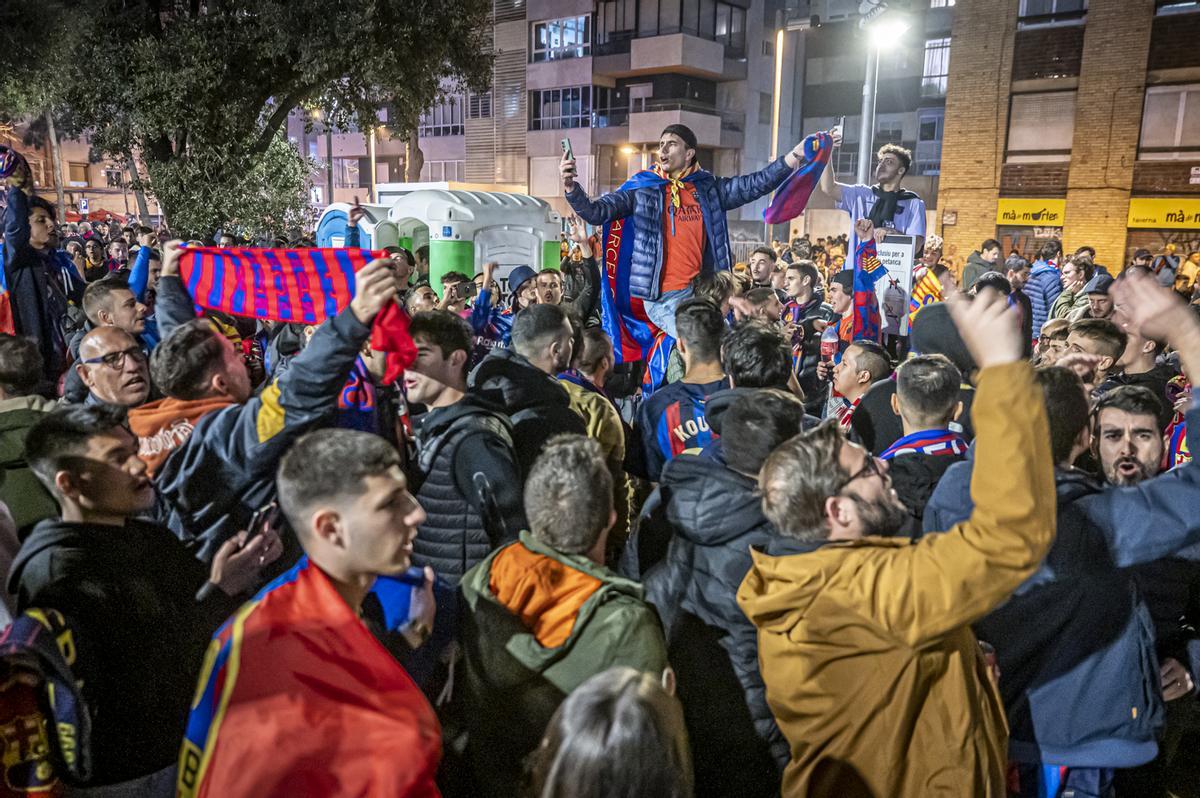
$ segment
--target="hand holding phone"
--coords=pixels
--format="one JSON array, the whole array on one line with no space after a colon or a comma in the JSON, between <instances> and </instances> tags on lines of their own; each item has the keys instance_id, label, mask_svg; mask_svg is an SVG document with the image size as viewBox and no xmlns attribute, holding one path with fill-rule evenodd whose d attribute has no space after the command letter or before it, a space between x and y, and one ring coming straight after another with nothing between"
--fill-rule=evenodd
<instances>
[{"instance_id":1,"label":"hand holding phone","mask_svg":"<svg viewBox=\"0 0 1200 798\"><path fill-rule=\"evenodd\" d=\"M560 174L564 187L564 191L568 193L573 190L576 177L576 165L572 147L569 138L562 138L561 143L563 155L560 165Z\"/></svg>"},{"instance_id":2,"label":"hand holding phone","mask_svg":"<svg viewBox=\"0 0 1200 798\"><path fill-rule=\"evenodd\" d=\"M840 147L843 141L845 122L845 116L840 116L838 122L829 132L833 141L833 146Z\"/></svg>"}]
</instances>

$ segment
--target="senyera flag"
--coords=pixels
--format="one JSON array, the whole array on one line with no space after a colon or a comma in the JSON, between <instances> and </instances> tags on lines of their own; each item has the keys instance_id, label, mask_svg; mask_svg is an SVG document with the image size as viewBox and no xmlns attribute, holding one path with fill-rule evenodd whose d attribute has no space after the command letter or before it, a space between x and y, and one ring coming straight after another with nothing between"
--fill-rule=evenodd
<instances>
[{"instance_id":1,"label":"senyera flag","mask_svg":"<svg viewBox=\"0 0 1200 798\"><path fill-rule=\"evenodd\" d=\"M193 299L200 307L240 316L290 323L319 324L347 306L354 297L355 273L375 258L386 257L386 253L357 249L308 248L285 249L186 247L181 252L180 271ZM393 302L380 312L372 326L371 347L388 355L385 382L394 382L416 358L416 348L408 333L409 317L402 307Z\"/></svg>"},{"instance_id":2,"label":"senyera flag","mask_svg":"<svg viewBox=\"0 0 1200 798\"><path fill-rule=\"evenodd\" d=\"M856 248L853 285L853 319L851 336L853 340L865 339L877 342L881 340L881 321L877 296L875 287L877 282L889 273L878 258L876 242L873 237L859 242Z\"/></svg>"}]
</instances>

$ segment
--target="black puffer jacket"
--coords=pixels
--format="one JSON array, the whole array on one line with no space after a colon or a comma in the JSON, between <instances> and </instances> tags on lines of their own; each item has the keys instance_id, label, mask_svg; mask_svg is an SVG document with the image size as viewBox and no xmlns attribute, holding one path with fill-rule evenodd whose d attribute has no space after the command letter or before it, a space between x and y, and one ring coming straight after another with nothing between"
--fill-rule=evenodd
<instances>
[{"instance_id":1,"label":"black puffer jacket","mask_svg":"<svg viewBox=\"0 0 1200 798\"><path fill-rule=\"evenodd\" d=\"M515 453L522 476L527 476L534 461L549 439L563 433L587 434L583 419L571 409L567 392L557 381L511 349L498 349L492 351L468 377L468 392L501 409L512 422Z\"/></svg>"},{"instance_id":2,"label":"black puffer jacket","mask_svg":"<svg viewBox=\"0 0 1200 798\"><path fill-rule=\"evenodd\" d=\"M692 747L697 796L754 796L779 795L781 769L789 759L788 745L776 725L765 698L765 690L758 666L756 629L736 605L736 591L751 565L750 546L763 546L775 536L763 514L754 479L736 473L706 456L680 456L667 463L660 484L644 508L639 533L671 537L665 560L649 570L644 579L647 600L654 605L662 619Z\"/></svg>"}]
</instances>

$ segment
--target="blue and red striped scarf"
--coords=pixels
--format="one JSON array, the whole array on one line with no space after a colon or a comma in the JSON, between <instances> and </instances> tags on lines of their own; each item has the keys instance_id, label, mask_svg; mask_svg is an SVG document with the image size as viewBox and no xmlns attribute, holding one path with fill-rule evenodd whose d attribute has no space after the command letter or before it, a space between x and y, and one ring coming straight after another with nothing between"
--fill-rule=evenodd
<instances>
[{"instance_id":1,"label":"blue and red striped scarf","mask_svg":"<svg viewBox=\"0 0 1200 798\"><path fill-rule=\"evenodd\" d=\"M959 434L947 429L934 429L915 432L901 437L880 455L881 459L890 460L899 455L908 454L922 454L940 456L964 456L967 451L967 443Z\"/></svg>"},{"instance_id":2,"label":"blue and red striped scarf","mask_svg":"<svg viewBox=\"0 0 1200 798\"><path fill-rule=\"evenodd\" d=\"M811 196L818 184L825 167L829 163L833 148L831 135L821 132L807 137L803 144L805 160L779 187L763 215L764 221L770 224L782 223L798 217L804 211Z\"/></svg>"},{"instance_id":3,"label":"blue and red striped scarf","mask_svg":"<svg viewBox=\"0 0 1200 798\"><path fill-rule=\"evenodd\" d=\"M319 324L349 305L354 295L355 273L374 258L385 255L366 250L317 248L283 249L188 247L183 249L180 260L181 275L193 299L199 307L245 317L303 324ZM416 347L408 333L409 319L402 307L393 301L380 312L372 325L371 348L388 353L385 383L394 382L416 358Z\"/></svg>"},{"instance_id":4,"label":"blue and red striped scarf","mask_svg":"<svg viewBox=\"0 0 1200 798\"><path fill-rule=\"evenodd\" d=\"M876 243L873 238L858 242L855 254L853 289L853 319L851 331L851 340L869 340L878 343L881 338L881 321L875 284L889 273L878 258Z\"/></svg>"}]
</instances>

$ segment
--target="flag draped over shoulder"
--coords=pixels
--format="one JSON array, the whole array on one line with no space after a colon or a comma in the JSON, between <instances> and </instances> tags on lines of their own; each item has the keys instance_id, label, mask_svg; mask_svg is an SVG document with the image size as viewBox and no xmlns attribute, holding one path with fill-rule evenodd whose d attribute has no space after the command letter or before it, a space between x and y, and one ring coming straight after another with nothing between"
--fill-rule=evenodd
<instances>
[{"instance_id":1,"label":"flag draped over shoulder","mask_svg":"<svg viewBox=\"0 0 1200 798\"><path fill-rule=\"evenodd\" d=\"M215 635L208 650L190 713L180 757L177 795L183 797L351 795L367 798L423 798L439 795L434 779L440 757L441 731L431 706L406 672L372 635L323 573L305 557L240 609Z\"/></svg>"},{"instance_id":2,"label":"flag draped over shoulder","mask_svg":"<svg viewBox=\"0 0 1200 798\"><path fill-rule=\"evenodd\" d=\"M917 314L924 306L943 301L943 287L931 268L927 268L915 284L910 297L910 310L909 319L911 325Z\"/></svg>"},{"instance_id":3,"label":"flag draped over shoulder","mask_svg":"<svg viewBox=\"0 0 1200 798\"><path fill-rule=\"evenodd\" d=\"M667 359L675 341L650 321L642 299L631 296L629 281L635 234L632 219L616 219L604 225L602 235L604 254L600 296L603 328L613 342L616 363L647 362L647 369L643 381L643 392L647 396L665 380ZM667 186L669 181L655 170L644 170L634 175L618 189L622 191ZM682 178L682 182L690 182L699 171Z\"/></svg>"},{"instance_id":4,"label":"flag draped over shoulder","mask_svg":"<svg viewBox=\"0 0 1200 798\"><path fill-rule=\"evenodd\" d=\"M12 310L11 296L7 284L7 271L5 267L3 251L0 251L0 333L16 335L15 321Z\"/></svg>"},{"instance_id":5,"label":"flag draped over shoulder","mask_svg":"<svg viewBox=\"0 0 1200 798\"><path fill-rule=\"evenodd\" d=\"M887 275L887 271L878 257L876 243L873 238L858 242L855 258L853 288L853 322L851 332L851 340L866 339L877 342L881 339L881 321L875 285L879 280Z\"/></svg>"},{"instance_id":6,"label":"flag draped over shoulder","mask_svg":"<svg viewBox=\"0 0 1200 798\"><path fill-rule=\"evenodd\" d=\"M187 247L181 251L180 272L194 301L202 308L265 320L305 324L319 324L350 304L354 294L355 274L373 258L385 256L368 250L316 248L282 249ZM416 358L416 349L408 332L409 320L405 311L396 303L390 303L377 317L372 328L371 347L388 354L385 382L393 382Z\"/></svg>"},{"instance_id":7,"label":"flag draped over shoulder","mask_svg":"<svg viewBox=\"0 0 1200 798\"><path fill-rule=\"evenodd\" d=\"M821 132L807 137L803 143L805 161L780 185L768 207L764 211L764 220L770 224L782 223L795 218L804 211L812 193L818 185L821 176L831 157L833 145L831 136L827 133Z\"/></svg>"}]
</instances>

